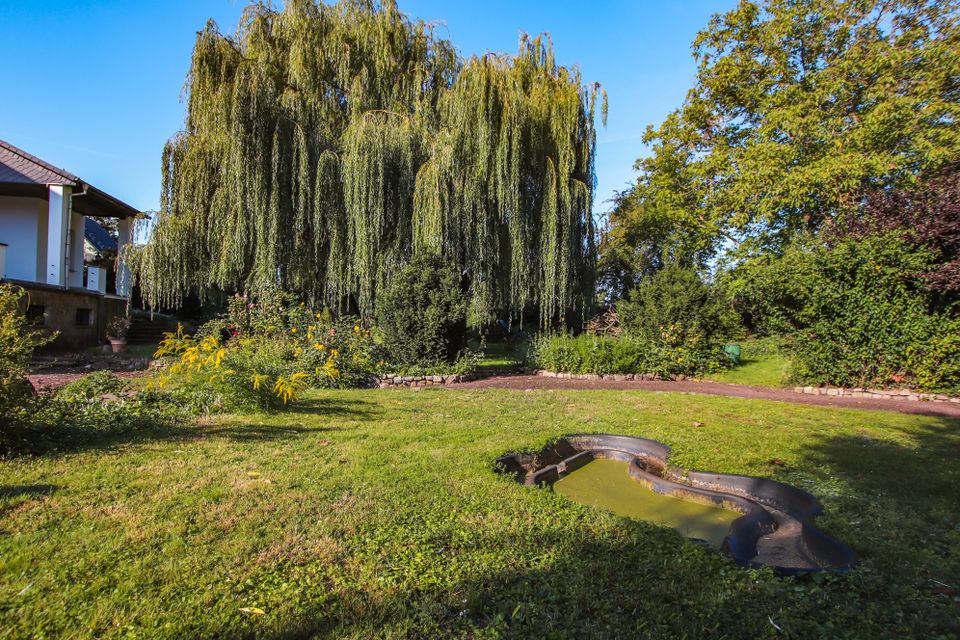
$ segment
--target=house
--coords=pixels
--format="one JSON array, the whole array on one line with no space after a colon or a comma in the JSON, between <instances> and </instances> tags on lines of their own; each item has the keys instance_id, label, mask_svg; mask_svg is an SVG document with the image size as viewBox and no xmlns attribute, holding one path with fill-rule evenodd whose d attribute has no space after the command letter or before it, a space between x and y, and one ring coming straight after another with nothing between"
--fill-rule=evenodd
<instances>
[{"instance_id":1,"label":"house","mask_svg":"<svg viewBox=\"0 0 960 640\"><path fill-rule=\"evenodd\" d=\"M133 220L142 214L129 205L87 183L73 174L52 165L0 139L0 279L20 286L27 291L23 309L30 320L48 332L60 332L54 346L63 349L77 349L105 342L105 326L114 315L125 313L130 297L130 271L115 260L116 252L131 241ZM98 223L98 219L116 226L116 239Z\"/></svg>"}]
</instances>

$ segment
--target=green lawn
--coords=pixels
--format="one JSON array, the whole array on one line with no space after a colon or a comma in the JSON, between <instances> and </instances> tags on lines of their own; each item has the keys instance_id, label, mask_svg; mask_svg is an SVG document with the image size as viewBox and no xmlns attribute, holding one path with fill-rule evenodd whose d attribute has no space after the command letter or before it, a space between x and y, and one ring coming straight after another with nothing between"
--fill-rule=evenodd
<instances>
[{"instance_id":1,"label":"green lawn","mask_svg":"<svg viewBox=\"0 0 960 640\"><path fill-rule=\"evenodd\" d=\"M224 418L199 426L92 443L81 450L0 462L0 637L74 638L295 637L660 637L717 638L952 637L960 631L957 596L948 591L960 584L960 423L937 418L664 393L424 389L312 393L298 409L279 415ZM545 490L528 489L492 472L492 460L510 449L539 447L554 436L579 431L615 432L656 438L674 446L674 463L691 468L774 476L812 491L827 507L820 525L855 548L863 563L850 574L778 578L769 571L742 570L717 553L684 540L671 530L598 512Z\"/></svg>"},{"instance_id":2,"label":"green lawn","mask_svg":"<svg viewBox=\"0 0 960 640\"><path fill-rule=\"evenodd\" d=\"M499 341L493 341L483 346L482 350L483 356L478 363L477 375L482 377L496 375L509 375L517 373L522 367L522 356L514 350L512 345ZM479 345L470 345L474 350L481 350Z\"/></svg>"},{"instance_id":3,"label":"green lawn","mask_svg":"<svg viewBox=\"0 0 960 640\"><path fill-rule=\"evenodd\" d=\"M786 379L790 362L785 356L778 354L757 356L742 360L740 364L734 367L715 374L708 375L707 379L722 382L757 386L778 387L786 386Z\"/></svg>"}]
</instances>

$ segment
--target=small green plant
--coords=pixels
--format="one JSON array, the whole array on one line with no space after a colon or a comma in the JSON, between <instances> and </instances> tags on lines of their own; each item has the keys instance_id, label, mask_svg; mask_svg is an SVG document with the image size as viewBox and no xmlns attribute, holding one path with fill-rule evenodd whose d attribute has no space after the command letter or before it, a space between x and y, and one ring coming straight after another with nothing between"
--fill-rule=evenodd
<instances>
[{"instance_id":1,"label":"small green plant","mask_svg":"<svg viewBox=\"0 0 960 640\"><path fill-rule=\"evenodd\" d=\"M70 382L57 390L56 395L59 399L67 401L87 401L108 394L118 394L126 389L127 383L113 372L104 370L92 373Z\"/></svg>"},{"instance_id":2,"label":"small green plant","mask_svg":"<svg viewBox=\"0 0 960 640\"><path fill-rule=\"evenodd\" d=\"M108 323L105 330L107 337L117 340L121 340L125 339L131 326L131 321L129 317L125 315L115 315Z\"/></svg>"},{"instance_id":3,"label":"small green plant","mask_svg":"<svg viewBox=\"0 0 960 640\"><path fill-rule=\"evenodd\" d=\"M26 378L28 361L35 350L53 340L57 334L46 337L38 330L31 327L20 308L21 302L25 294L23 290L8 283L0 283L0 449L18 438L17 432L30 423L33 389Z\"/></svg>"}]
</instances>

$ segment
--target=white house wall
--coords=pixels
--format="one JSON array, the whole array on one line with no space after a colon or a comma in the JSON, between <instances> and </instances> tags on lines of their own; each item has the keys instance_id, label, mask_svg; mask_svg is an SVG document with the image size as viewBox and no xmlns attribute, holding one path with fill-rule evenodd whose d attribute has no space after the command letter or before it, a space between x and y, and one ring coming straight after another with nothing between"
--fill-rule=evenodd
<instances>
[{"instance_id":1,"label":"white house wall","mask_svg":"<svg viewBox=\"0 0 960 640\"><path fill-rule=\"evenodd\" d=\"M0 196L0 242L7 244L5 278L29 281L41 281L45 272L47 235L47 203L45 199L35 198Z\"/></svg>"}]
</instances>

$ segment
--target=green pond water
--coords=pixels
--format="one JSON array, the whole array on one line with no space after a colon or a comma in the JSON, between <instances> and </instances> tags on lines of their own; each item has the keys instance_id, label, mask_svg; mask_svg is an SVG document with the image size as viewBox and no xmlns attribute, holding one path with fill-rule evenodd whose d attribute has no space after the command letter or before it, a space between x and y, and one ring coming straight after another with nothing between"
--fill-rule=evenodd
<instances>
[{"instance_id":1,"label":"green pond water","mask_svg":"<svg viewBox=\"0 0 960 640\"><path fill-rule=\"evenodd\" d=\"M675 529L685 537L703 539L718 548L727 534L731 523L742 515L737 512L705 505L659 494L645 487L630 477L628 471L628 462L608 459L596 459L565 476L553 484L554 491L580 503L604 509L625 517L655 522Z\"/></svg>"}]
</instances>

